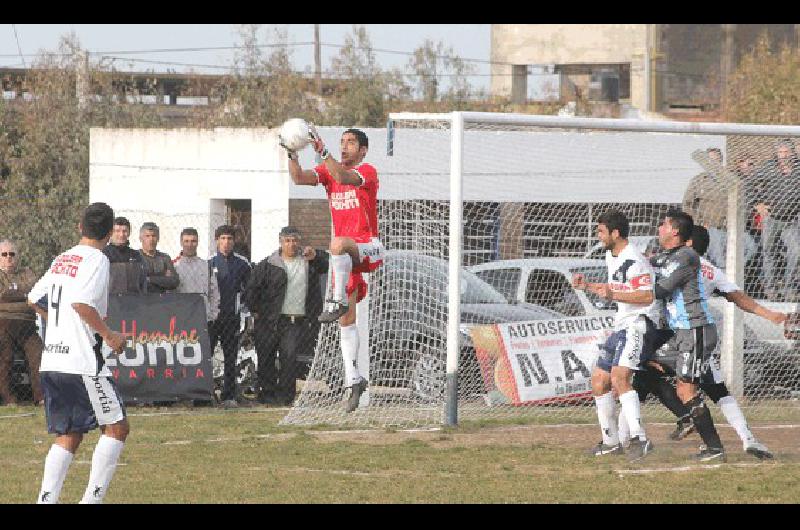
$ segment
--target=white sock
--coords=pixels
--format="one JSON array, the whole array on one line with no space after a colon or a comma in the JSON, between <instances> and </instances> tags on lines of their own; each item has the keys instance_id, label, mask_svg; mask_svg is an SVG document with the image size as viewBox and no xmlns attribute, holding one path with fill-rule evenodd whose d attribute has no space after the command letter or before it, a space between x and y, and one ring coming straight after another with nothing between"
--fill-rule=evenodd
<instances>
[{"instance_id":1,"label":"white sock","mask_svg":"<svg viewBox=\"0 0 800 530\"><path fill-rule=\"evenodd\" d=\"M611 391L601 396L594 396L598 418L602 433L603 443L607 445L617 445L619 441L617 429L617 423L615 419L616 406L616 402L613 397Z\"/></svg>"},{"instance_id":2,"label":"white sock","mask_svg":"<svg viewBox=\"0 0 800 530\"><path fill-rule=\"evenodd\" d=\"M56 504L58 500L66 475L73 458L73 454L57 444L52 444L45 461L44 473L40 492L37 500L37 504Z\"/></svg>"},{"instance_id":3,"label":"white sock","mask_svg":"<svg viewBox=\"0 0 800 530\"><path fill-rule=\"evenodd\" d=\"M124 442L102 434L93 453L91 470L88 485L80 504L101 504L105 496L109 484L114 474L120 454L124 446Z\"/></svg>"},{"instance_id":4,"label":"white sock","mask_svg":"<svg viewBox=\"0 0 800 530\"><path fill-rule=\"evenodd\" d=\"M331 255L330 262L333 272L333 279L334 283L332 293L333 299L347 304L346 293L346 287L349 281L350 275L352 268L352 260L349 254L343 254L341 255Z\"/></svg>"},{"instance_id":5,"label":"white sock","mask_svg":"<svg viewBox=\"0 0 800 530\"><path fill-rule=\"evenodd\" d=\"M630 431L630 438L637 437L643 440L646 439L645 431L641 423L640 403L638 394L635 390L631 390L620 395L619 398L622 410L621 414L624 414Z\"/></svg>"},{"instance_id":6,"label":"white sock","mask_svg":"<svg viewBox=\"0 0 800 530\"><path fill-rule=\"evenodd\" d=\"M361 378L357 365L357 357L359 346L359 335L357 326L355 324L345 327L340 327L340 342L345 371L345 375L344 386L347 387L359 382Z\"/></svg>"},{"instance_id":7,"label":"white sock","mask_svg":"<svg viewBox=\"0 0 800 530\"><path fill-rule=\"evenodd\" d=\"M630 439L630 430L626 419L626 415L620 410L620 412L618 415L618 436L621 441L626 441Z\"/></svg>"},{"instance_id":8,"label":"white sock","mask_svg":"<svg viewBox=\"0 0 800 530\"><path fill-rule=\"evenodd\" d=\"M733 396L728 395L720 399L718 403L726 420L735 430L746 448L749 443L757 441L750 430L744 417L742 412Z\"/></svg>"}]
</instances>

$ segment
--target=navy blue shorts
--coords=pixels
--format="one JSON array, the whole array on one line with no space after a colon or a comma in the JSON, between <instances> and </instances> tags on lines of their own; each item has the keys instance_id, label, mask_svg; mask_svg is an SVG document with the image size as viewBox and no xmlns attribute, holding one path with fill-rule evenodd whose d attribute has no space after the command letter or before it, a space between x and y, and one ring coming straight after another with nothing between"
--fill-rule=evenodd
<instances>
[{"instance_id":1,"label":"navy blue shorts","mask_svg":"<svg viewBox=\"0 0 800 530\"><path fill-rule=\"evenodd\" d=\"M98 377L56 372L41 372L40 377L45 403L45 409L48 431L52 434L86 433L103 425L115 424L126 418L125 408L111 377Z\"/></svg>"},{"instance_id":2,"label":"navy blue shorts","mask_svg":"<svg viewBox=\"0 0 800 530\"><path fill-rule=\"evenodd\" d=\"M623 366L633 370L639 370L646 356L648 343L652 334L655 330L655 326L649 318L642 316L624 329L613 332L600 347L600 354L595 366L609 373L613 366Z\"/></svg>"}]
</instances>

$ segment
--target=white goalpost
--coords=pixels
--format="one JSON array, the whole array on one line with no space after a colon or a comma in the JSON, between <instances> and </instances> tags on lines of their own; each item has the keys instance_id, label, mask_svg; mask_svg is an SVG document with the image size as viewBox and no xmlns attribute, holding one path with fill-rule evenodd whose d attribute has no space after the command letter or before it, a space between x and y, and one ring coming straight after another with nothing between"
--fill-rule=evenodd
<instances>
[{"instance_id":1,"label":"white goalpost","mask_svg":"<svg viewBox=\"0 0 800 530\"><path fill-rule=\"evenodd\" d=\"M322 328L315 359L302 393L282 423L410 427L455 425L464 420L531 415L563 421L593 421L588 377L615 308L569 288L568 279L577 271L604 281L605 265L593 234L598 215L611 208L622 210L631 222L631 242L645 252L652 243L659 219L671 207L683 208L710 232L707 257L752 298L771 311L797 313L800 294L800 162L796 155L800 141L800 127L739 124L625 120L466 112L440 114L398 113L389 115L386 156L370 155L382 181L402 182L402 192L378 197L380 234L388 252L385 266L370 275L370 300L358 308L369 329L363 356L369 358L370 398L350 415L342 410L342 364L336 325ZM754 421L784 420L800 415L800 349L783 328L716 297L708 304L720 329L721 363L728 387ZM643 410L647 418L670 418L651 396Z\"/></svg>"}]
</instances>

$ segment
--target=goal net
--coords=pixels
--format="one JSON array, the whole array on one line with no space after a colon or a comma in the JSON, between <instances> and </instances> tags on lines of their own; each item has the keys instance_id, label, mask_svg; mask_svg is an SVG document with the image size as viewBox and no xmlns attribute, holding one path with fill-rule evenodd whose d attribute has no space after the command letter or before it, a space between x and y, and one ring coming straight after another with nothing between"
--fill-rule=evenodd
<instances>
[{"instance_id":1,"label":"goal net","mask_svg":"<svg viewBox=\"0 0 800 530\"><path fill-rule=\"evenodd\" d=\"M646 254L658 251L657 226L668 209L678 207L688 212L710 235L705 257L762 306L773 312L797 313L800 296L800 128L723 124L699 124L463 113L441 115L393 114L384 157L375 143L369 156L381 179L378 214L381 238L388 252L385 265L369 276L369 298L358 307L362 340L361 364L368 365L370 388L355 413L344 412L343 373L337 326L323 326L307 382L284 423L421 427L458 421L532 415L555 421L595 421L589 379L601 344L610 332L615 305L570 287L572 274L582 273L591 281L607 281L604 253L595 236L598 215L615 208L630 220L630 243ZM719 352L726 383L752 421L782 421L799 416L800 352L796 324L778 324L740 310L721 296L712 296L708 306L719 328ZM646 419L671 420L668 412L650 397L643 409ZM449 259L460 260L458 306L454 305ZM448 388L448 342L452 374L457 350L457 394ZM451 231L451 213L455 215L461 233ZM460 201L451 201L460 177ZM449 315L458 315L457 327Z\"/></svg>"}]
</instances>

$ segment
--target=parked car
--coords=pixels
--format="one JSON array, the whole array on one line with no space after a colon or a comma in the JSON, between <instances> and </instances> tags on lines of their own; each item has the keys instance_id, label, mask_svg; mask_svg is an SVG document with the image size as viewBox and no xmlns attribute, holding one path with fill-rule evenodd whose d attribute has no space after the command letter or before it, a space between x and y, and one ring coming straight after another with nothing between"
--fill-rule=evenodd
<instances>
[{"instance_id":1,"label":"parked car","mask_svg":"<svg viewBox=\"0 0 800 530\"><path fill-rule=\"evenodd\" d=\"M439 398L444 390L448 304L448 261L410 251L390 250L386 254L383 266L372 275L370 289L374 292L384 292L385 296L373 298L371 309L371 342L381 348L372 358L369 377L377 384L388 386L410 383L413 395L420 400L434 400ZM519 305L510 303L500 292L471 272L461 269L461 303L459 372L460 376L459 393L460 397L474 397L483 394L481 374L469 332L472 326L483 324L563 318L564 314L535 304Z\"/></svg>"},{"instance_id":2,"label":"parked car","mask_svg":"<svg viewBox=\"0 0 800 530\"><path fill-rule=\"evenodd\" d=\"M613 314L617 304L607 302L592 294L573 289L571 285L572 274L583 273L589 282L606 282L607 270L604 260L594 259L548 258L495 261L469 267L478 277L491 285L505 296L507 301L522 306L534 304L572 316L599 314ZM754 315L744 313L744 357L745 369L744 374L745 394L749 396L800 394L800 341L784 339L782 327L773 325ZM709 308L717 324L720 336L724 329L724 309L727 302L724 298L715 296L709 300ZM796 312L798 304L793 304L759 301L765 306L785 312Z\"/></svg>"}]
</instances>

